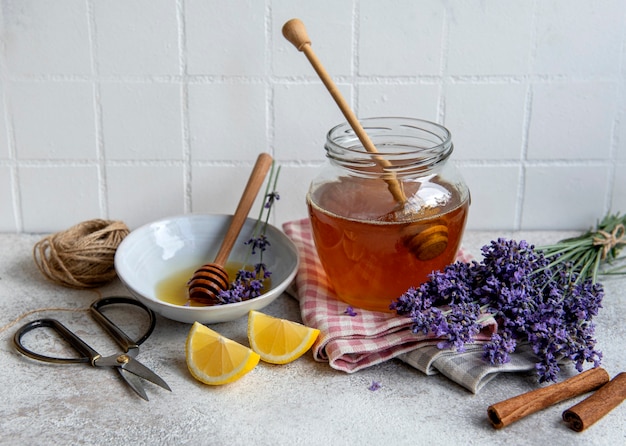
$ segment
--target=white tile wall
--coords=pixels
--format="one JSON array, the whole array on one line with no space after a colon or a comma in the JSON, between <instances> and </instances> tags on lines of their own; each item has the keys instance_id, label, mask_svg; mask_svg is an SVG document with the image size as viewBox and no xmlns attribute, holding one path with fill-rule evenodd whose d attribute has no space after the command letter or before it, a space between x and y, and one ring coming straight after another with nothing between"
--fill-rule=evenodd
<instances>
[{"instance_id":1,"label":"white tile wall","mask_svg":"<svg viewBox=\"0 0 626 446\"><path fill-rule=\"evenodd\" d=\"M568 77L603 75L611 76L616 73L623 64L620 54L623 48L624 12L624 2L617 0L602 1L602 4L585 0L550 0L536 2L535 18L536 24L533 65L535 74L562 75Z\"/></svg>"},{"instance_id":2,"label":"white tile wall","mask_svg":"<svg viewBox=\"0 0 626 446\"><path fill-rule=\"evenodd\" d=\"M571 82L537 84L533 86L532 114L528 132L528 157L532 159L605 159L609 157L618 102L622 100L618 96L618 82L591 81Z\"/></svg>"},{"instance_id":3,"label":"white tile wall","mask_svg":"<svg viewBox=\"0 0 626 446\"><path fill-rule=\"evenodd\" d=\"M83 0L58 0L52 3L35 0L2 1L3 31L3 54L4 62L11 75L41 76L58 75L87 76L92 74L91 53L91 31L87 12L88 4Z\"/></svg>"},{"instance_id":4,"label":"white tile wall","mask_svg":"<svg viewBox=\"0 0 626 446\"><path fill-rule=\"evenodd\" d=\"M493 83L487 84L465 83L459 83L447 86L446 93L446 102L445 125L453 134L456 149L455 158L459 160L472 159L492 160L515 159L520 159L522 147L524 116L527 87L519 83Z\"/></svg>"},{"instance_id":5,"label":"white tile wall","mask_svg":"<svg viewBox=\"0 0 626 446\"><path fill-rule=\"evenodd\" d=\"M560 220L560 227L564 229L586 229L594 224L604 211L603 198L606 194L606 179L609 175L610 167L600 165L563 165L559 166L541 165L529 165L526 169L525 185L522 212L522 228L533 230L548 227L556 220Z\"/></svg>"},{"instance_id":6,"label":"white tile wall","mask_svg":"<svg viewBox=\"0 0 626 446\"><path fill-rule=\"evenodd\" d=\"M4 107L0 107L0 160L6 160L10 158L9 145L9 135L7 129L6 122L6 112ZM5 104L4 98L2 93L4 89L0 80L0 100Z\"/></svg>"},{"instance_id":7,"label":"white tile wall","mask_svg":"<svg viewBox=\"0 0 626 446\"><path fill-rule=\"evenodd\" d=\"M409 116L437 122L439 114L439 102L441 95L441 86L434 83L423 84L407 83L392 84L368 83L361 83L359 87L359 102L358 107L361 117L392 116Z\"/></svg>"},{"instance_id":8,"label":"white tile wall","mask_svg":"<svg viewBox=\"0 0 626 446\"><path fill-rule=\"evenodd\" d=\"M158 76L180 74L180 36L176 3L169 0L109 0L103 1L86 2L92 6L91 25L94 36L94 55L99 74L106 76L135 75Z\"/></svg>"},{"instance_id":9,"label":"white tile wall","mask_svg":"<svg viewBox=\"0 0 626 446\"><path fill-rule=\"evenodd\" d=\"M479 75L520 75L529 73L530 54L532 39L533 2L517 2L497 0L489 0L478 3L469 1L463 2L455 2L454 7L448 11L449 47L446 70L448 74L456 76Z\"/></svg>"},{"instance_id":10,"label":"white tile wall","mask_svg":"<svg viewBox=\"0 0 626 446\"><path fill-rule=\"evenodd\" d=\"M191 84L188 88L189 134L191 156L194 161L213 161L217 160L232 161L252 160L260 151L270 151L267 146L268 118L266 107L266 97L269 89L262 83L244 83L237 82L230 84ZM219 103L218 107L206 105Z\"/></svg>"},{"instance_id":11,"label":"white tile wall","mask_svg":"<svg viewBox=\"0 0 626 446\"><path fill-rule=\"evenodd\" d=\"M148 163L144 164L124 165L111 165L106 170L106 199L110 218L123 220L130 227L137 227L143 224L160 218L166 215L178 215L184 213L185 207L185 197L184 168L180 163L172 164L163 164Z\"/></svg>"},{"instance_id":12,"label":"white tile wall","mask_svg":"<svg viewBox=\"0 0 626 446\"><path fill-rule=\"evenodd\" d=\"M36 232L43 232L48 231L52 228L66 228L81 221L96 218L100 215L101 201L99 194L99 184L100 180L97 168L93 166L79 165L60 165L30 165L20 166L17 170L20 205L19 210L26 230Z\"/></svg>"},{"instance_id":13,"label":"white tile wall","mask_svg":"<svg viewBox=\"0 0 626 446\"><path fill-rule=\"evenodd\" d=\"M626 212L626 3L622 0L467 1L463 0L322 0L314 2L299 0L107 0L3 0L0 4L0 232L44 232L61 230L91 217L119 219L134 227L163 216L189 212L232 212L258 152L269 151L282 167L275 224L306 216L305 197L308 184L324 160L323 144L326 132L344 119L306 60L281 36L282 23L295 16L304 20L316 52L360 117L399 115L432 120L444 124L452 133L456 149L453 156L472 190L470 229L585 229L607 210Z\"/></svg>"},{"instance_id":14,"label":"white tile wall","mask_svg":"<svg viewBox=\"0 0 626 446\"><path fill-rule=\"evenodd\" d=\"M3 211L0 215L0 226L6 228L14 227L15 223L15 212L13 203L12 192L13 187L12 182L11 169L7 166L0 166L0 207Z\"/></svg>"},{"instance_id":15,"label":"white tile wall","mask_svg":"<svg viewBox=\"0 0 626 446\"><path fill-rule=\"evenodd\" d=\"M264 76L266 72L266 55L265 6L264 2L252 0L233 0L226 2L219 0L189 0L184 2L185 12L184 20L186 35L186 53L188 73L194 75L231 76Z\"/></svg>"},{"instance_id":16,"label":"white tile wall","mask_svg":"<svg viewBox=\"0 0 626 446\"><path fill-rule=\"evenodd\" d=\"M86 82L59 81L55 82L37 81L15 81L7 83L6 102L7 112L11 120L14 139L16 159L21 160L70 160L95 159L97 151L95 136L95 119L93 86Z\"/></svg>"},{"instance_id":17,"label":"white tile wall","mask_svg":"<svg viewBox=\"0 0 626 446\"><path fill-rule=\"evenodd\" d=\"M470 165L463 168L464 177L470 189L471 199L470 213L475 222L479 215L482 229L514 228L519 211L518 206L518 199L521 167L514 165L501 165L497 168L489 165Z\"/></svg>"},{"instance_id":18,"label":"white tile wall","mask_svg":"<svg viewBox=\"0 0 626 446\"><path fill-rule=\"evenodd\" d=\"M183 153L181 95L180 87L174 83L149 82L107 82L100 85L100 100L104 155L109 160L161 160L168 159L181 160Z\"/></svg>"},{"instance_id":19,"label":"white tile wall","mask_svg":"<svg viewBox=\"0 0 626 446\"><path fill-rule=\"evenodd\" d=\"M410 0L396 1L386 6L375 0L360 1L360 14L358 38L358 74L365 76L435 76L441 74L442 60L442 46L444 29L445 2L418 2Z\"/></svg>"}]
</instances>

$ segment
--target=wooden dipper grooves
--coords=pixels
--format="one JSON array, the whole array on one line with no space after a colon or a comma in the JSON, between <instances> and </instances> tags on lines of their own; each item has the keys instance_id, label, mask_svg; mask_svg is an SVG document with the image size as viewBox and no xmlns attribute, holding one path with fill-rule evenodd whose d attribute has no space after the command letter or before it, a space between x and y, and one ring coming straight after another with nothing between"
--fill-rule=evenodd
<instances>
[{"instance_id":1,"label":"wooden dipper grooves","mask_svg":"<svg viewBox=\"0 0 626 446\"><path fill-rule=\"evenodd\" d=\"M448 240L448 228L444 225L439 224L430 227L420 232L405 242L410 251L420 260L426 261L435 258L443 252L447 246Z\"/></svg>"},{"instance_id":2,"label":"wooden dipper grooves","mask_svg":"<svg viewBox=\"0 0 626 446\"><path fill-rule=\"evenodd\" d=\"M220 292L228 289L230 285L228 274L224 268L236 240L244 224L272 163L272 157L266 153L261 153L258 157L225 236L213 263L205 264L195 271L188 284L189 299L205 304L212 305L219 303L217 298Z\"/></svg>"},{"instance_id":3,"label":"wooden dipper grooves","mask_svg":"<svg viewBox=\"0 0 626 446\"><path fill-rule=\"evenodd\" d=\"M347 102L342 95L311 47L311 40L308 35L305 26L299 18L293 18L284 24L282 30L283 36L305 55L334 100L366 151L372 154L374 160L383 172L383 178L398 205L398 210L385 216L381 221L397 221L408 213L412 212L402 186L392 168L392 163L383 156L378 155L378 151ZM448 243L448 228L440 225L428 234L424 231L408 238L405 243L419 260L431 260L444 252Z\"/></svg>"}]
</instances>

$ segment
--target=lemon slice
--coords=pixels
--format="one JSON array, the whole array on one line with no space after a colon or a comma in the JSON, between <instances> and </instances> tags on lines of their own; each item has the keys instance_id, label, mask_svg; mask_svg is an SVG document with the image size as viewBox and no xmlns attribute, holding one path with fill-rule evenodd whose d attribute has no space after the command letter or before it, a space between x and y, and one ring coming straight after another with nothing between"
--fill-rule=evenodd
<instances>
[{"instance_id":1,"label":"lemon slice","mask_svg":"<svg viewBox=\"0 0 626 446\"><path fill-rule=\"evenodd\" d=\"M319 335L319 330L291 321L270 316L252 309L249 313L248 322L248 337L251 349L258 353L263 361L275 364L285 364L298 358L308 351Z\"/></svg>"},{"instance_id":2,"label":"lemon slice","mask_svg":"<svg viewBox=\"0 0 626 446\"><path fill-rule=\"evenodd\" d=\"M260 359L259 355L247 347L227 338L195 321L187 337L185 350L188 369L197 380L210 385L220 385L235 381L256 367Z\"/></svg>"}]
</instances>

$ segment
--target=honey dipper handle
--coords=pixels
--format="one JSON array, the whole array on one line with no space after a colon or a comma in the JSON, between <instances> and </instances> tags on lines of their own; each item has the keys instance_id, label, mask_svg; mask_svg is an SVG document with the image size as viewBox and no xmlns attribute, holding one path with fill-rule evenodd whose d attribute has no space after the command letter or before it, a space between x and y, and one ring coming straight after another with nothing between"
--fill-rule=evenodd
<instances>
[{"instance_id":1,"label":"honey dipper handle","mask_svg":"<svg viewBox=\"0 0 626 446\"><path fill-rule=\"evenodd\" d=\"M243 226L253 204L264 181L268 171L273 161L271 156L266 153L261 153L258 157L247 183L229 227L214 261L215 264L222 266L226 263L236 240Z\"/></svg>"},{"instance_id":2,"label":"honey dipper handle","mask_svg":"<svg viewBox=\"0 0 626 446\"><path fill-rule=\"evenodd\" d=\"M284 23L282 30L283 36L296 47L299 51L303 51L304 44L311 44L311 41L308 35L305 27L302 21L298 18L294 18Z\"/></svg>"},{"instance_id":3,"label":"honey dipper handle","mask_svg":"<svg viewBox=\"0 0 626 446\"><path fill-rule=\"evenodd\" d=\"M283 25L282 32L284 37L296 47L299 51L303 52L329 92L361 143L367 152L374 154L379 152L363 128L360 122L319 59L317 57L311 46L311 42L304 25L300 19L295 18L288 21ZM391 193L396 201L401 204L407 201L402 189L395 176L391 175L385 180ZM392 165L387 159L375 155L375 160L383 169L388 168Z\"/></svg>"}]
</instances>

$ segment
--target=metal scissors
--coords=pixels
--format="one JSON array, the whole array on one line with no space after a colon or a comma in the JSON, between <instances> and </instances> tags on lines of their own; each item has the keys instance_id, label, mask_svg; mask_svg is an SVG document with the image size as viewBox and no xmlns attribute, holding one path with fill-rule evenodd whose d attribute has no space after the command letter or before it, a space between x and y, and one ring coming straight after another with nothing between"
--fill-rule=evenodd
<instances>
[{"instance_id":1,"label":"metal scissors","mask_svg":"<svg viewBox=\"0 0 626 446\"><path fill-rule=\"evenodd\" d=\"M167 390L171 390L165 381L144 365L135 359L139 352L139 347L151 334L155 326L156 320L154 312L138 301L127 297L108 297L95 301L90 307L90 312L95 321L99 323L124 351L124 353L103 357L64 325L55 319L40 319L26 324L19 329L14 336L14 343L17 350L26 356L41 361L55 363L88 363L95 367L111 367L117 370L128 385L143 399L149 400L143 387L141 377ZM136 341L130 338L100 310L104 307L116 304L129 304L139 307L149 315L150 323L148 330ZM75 357L61 358L48 356L35 352L25 347L22 343L22 338L26 333L42 327L47 327L52 329L72 347L81 356Z\"/></svg>"}]
</instances>

